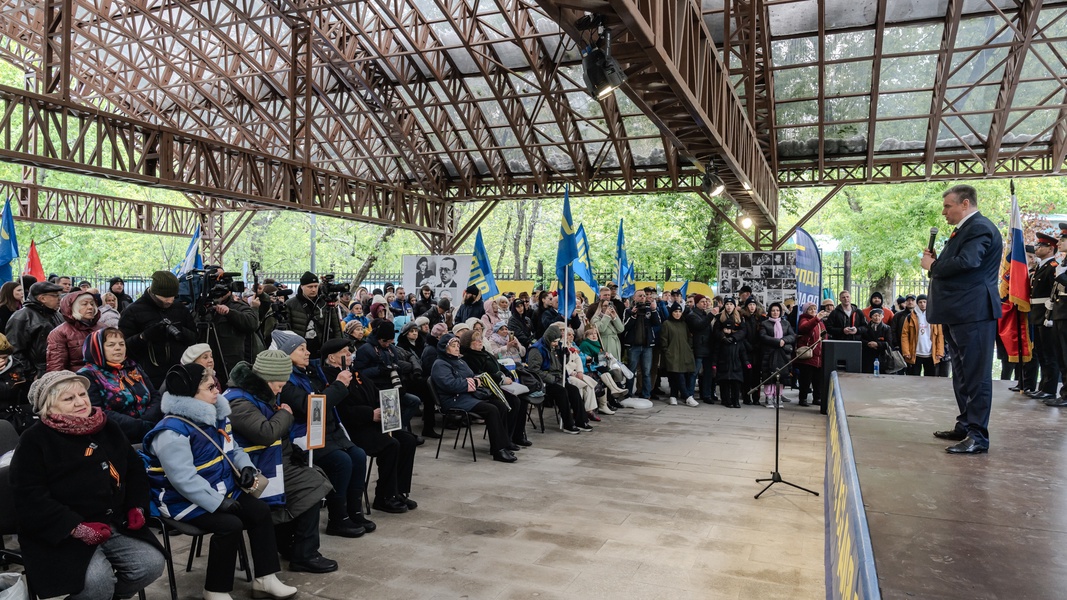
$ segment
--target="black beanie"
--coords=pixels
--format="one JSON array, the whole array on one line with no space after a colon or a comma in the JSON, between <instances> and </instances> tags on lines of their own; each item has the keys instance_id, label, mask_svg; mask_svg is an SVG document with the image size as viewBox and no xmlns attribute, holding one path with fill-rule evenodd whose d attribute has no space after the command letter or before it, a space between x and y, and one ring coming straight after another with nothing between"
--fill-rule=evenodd
<instances>
[{"instance_id":1,"label":"black beanie","mask_svg":"<svg viewBox=\"0 0 1067 600\"><path fill-rule=\"evenodd\" d=\"M319 283L319 279L313 272L307 271L300 277L300 285L303 285Z\"/></svg>"},{"instance_id":2,"label":"black beanie","mask_svg":"<svg viewBox=\"0 0 1067 600\"><path fill-rule=\"evenodd\" d=\"M380 320L376 320L371 324L374 335L380 340L390 339L391 341L395 336L395 327L393 322L381 318Z\"/></svg>"},{"instance_id":3,"label":"black beanie","mask_svg":"<svg viewBox=\"0 0 1067 600\"><path fill-rule=\"evenodd\" d=\"M201 382L204 378L205 368L196 363L183 364L173 366L168 372L165 379L166 391L174 395L190 397L195 396L199 388Z\"/></svg>"},{"instance_id":4,"label":"black beanie","mask_svg":"<svg viewBox=\"0 0 1067 600\"><path fill-rule=\"evenodd\" d=\"M471 284L465 290L466 293L472 295L477 295L480 291L477 285Z\"/></svg>"},{"instance_id":5,"label":"black beanie","mask_svg":"<svg viewBox=\"0 0 1067 600\"><path fill-rule=\"evenodd\" d=\"M176 276L169 271L160 270L153 273L151 280L150 290L155 296L172 298L177 296L179 292L179 282Z\"/></svg>"}]
</instances>

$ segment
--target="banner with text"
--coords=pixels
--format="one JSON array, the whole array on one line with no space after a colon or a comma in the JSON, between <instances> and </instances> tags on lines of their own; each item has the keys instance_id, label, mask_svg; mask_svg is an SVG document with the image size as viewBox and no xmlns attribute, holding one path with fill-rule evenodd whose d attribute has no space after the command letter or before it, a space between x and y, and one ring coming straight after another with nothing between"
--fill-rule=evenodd
<instances>
[{"instance_id":1,"label":"banner with text","mask_svg":"<svg viewBox=\"0 0 1067 600\"><path fill-rule=\"evenodd\" d=\"M821 256L817 244L810 234L799 227L795 232L794 241L797 248L796 257L797 303L801 307L810 302L819 305L821 301L822 277L822 267Z\"/></svg>"}]
</instances>

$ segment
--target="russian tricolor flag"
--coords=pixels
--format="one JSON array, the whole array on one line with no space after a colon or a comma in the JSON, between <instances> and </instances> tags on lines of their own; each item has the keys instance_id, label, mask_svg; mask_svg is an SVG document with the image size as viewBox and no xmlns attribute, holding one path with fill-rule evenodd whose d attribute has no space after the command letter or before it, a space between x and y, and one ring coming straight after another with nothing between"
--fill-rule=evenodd
<instances>
[{"instance_id":1,"label":"russian tricolor flag","mask_svg":"<svg viewBox=\"0 0 1067 600\"><path fill-rule=\"evenodd\" d=\"M1007 353L1009 362L1029 362L1032 357L1031 345L1026 314L1030 309L1029 274L1025 249L1021 216L1013 182L1011 182L1011 228L1009 242L1001 272L1000 292L1002 301L1003 315L998 324L998 331Z\"/></svg>"}]
</instances>

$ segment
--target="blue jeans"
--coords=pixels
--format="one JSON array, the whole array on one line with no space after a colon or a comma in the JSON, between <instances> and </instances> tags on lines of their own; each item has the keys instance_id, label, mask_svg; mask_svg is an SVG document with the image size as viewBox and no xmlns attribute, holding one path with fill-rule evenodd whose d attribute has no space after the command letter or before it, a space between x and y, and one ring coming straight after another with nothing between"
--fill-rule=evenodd
<instances>
[{"instance_id":1,"label":"blue jeans","mask_svg":"<svg viewBox=\"0 0 1067 600\"><path fill-rule=\"evenodd\" d=\"M124 535L113 528L111 537L97 548L90 560L85 575L85 586L81 592L69 596L67 600L111 600L113 596L131 597L161 576L165 567L165 561L161 552L144 541Z\"/></svg>"},{"instance_id":2,"label":"blue jeans","mask_svg":"<svg viewBox=\"0 0 1067 600\"><path fill-rule=\"evenodd\" d=\"M321 456L316 452L313 456L314 464L323 469L334 488L326 497L329 520L341 521L351 513L361 512L367 465L367 454L356 445L345 450L335 450Z\"/></svg>"},{"instance_id":3,"label":"blue jeans","mask_svg":"<svg viewBox=\"0 0 1067 600\"><path fill-rule=\"evenodd\" d=\"M640 395L641 398L650 398L652 386L651 375L652 353L652 347L646 346L631 346L629 349L628 367L635 377L630 379L626 384L632 395L635 392L634 387L634 381L638 372L638 365L640 362L640 371L642 383Z\"/></svg>"}]
</instances>

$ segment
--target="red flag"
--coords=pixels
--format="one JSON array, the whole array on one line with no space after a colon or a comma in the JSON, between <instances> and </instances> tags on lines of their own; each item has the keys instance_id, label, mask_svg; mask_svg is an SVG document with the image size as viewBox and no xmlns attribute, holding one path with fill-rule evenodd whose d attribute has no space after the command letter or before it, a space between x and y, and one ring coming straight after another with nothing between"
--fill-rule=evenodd
<instances>
[{"instance_id":1,"label":"red flag","mask_svg":"<svg viewBox=\"0 0 1067 600\"><path fill-rule=\"evenodd\" d=\"M22 274L34 276L38 282L45 281L46 278L44 270L33 240L31 240L31 244L24 270Z\"/></svg>"},{"instance_id":2,"label":"red flag","mask_svg":"<svg viewBox=\"0 0 1067 600\"><path fill-rule=\"evenodd\" d=\"M1032 357L1032 344L1029 337L1026 313L1031 310L1030 303L1029 277L1025 252L1021 215L1012 181L1011 190L1011 232L1001 271L1000 291L1002 302L1003 315L998 324L998 333L1006 351L1008 362L1014 363L1029 362Z\"/></svg>"}]
</instances>

